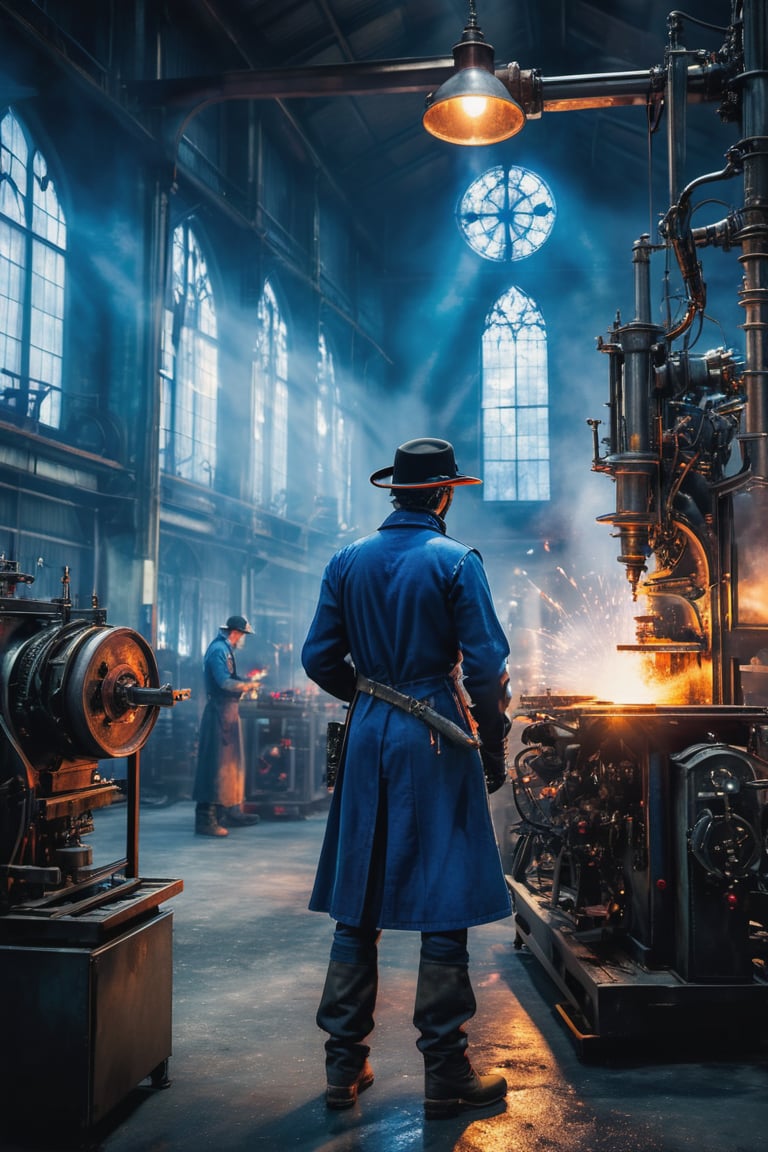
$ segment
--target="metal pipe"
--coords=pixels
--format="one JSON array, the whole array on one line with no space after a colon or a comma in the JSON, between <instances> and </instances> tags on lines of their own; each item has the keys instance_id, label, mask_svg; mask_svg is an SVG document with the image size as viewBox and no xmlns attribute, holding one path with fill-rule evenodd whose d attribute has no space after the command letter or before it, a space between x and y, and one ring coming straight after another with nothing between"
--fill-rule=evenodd
<instances>
[{"instance_id":1,"label":"metal pipe","mask_svg":"<svg viewBox=\"0 0 768 1152\"><path fill-rule=\"evenodd\" d=\"M342 63L292 68L242 70L211 76L187 77L127 84L125 93L145 106L186 107L234 99L328 98L335 95L360 96L381 93L407 94L434 90L455 73L453 57ZM644 105L663 85L663 70L658 68L625 72L544 77L536 70L522 70L514 63L495 70L495 74L530 116L540 115L542 111L561 111L627 105ZM687 95L690 102L714 101L722 96L724 69L719 64L696 64L687 68Z\"/></svg>"},{"instance_id":2,"label":"metal pipe","mask_svg":"<svg viewBox=\"0 0 768 1152\"><path fill-rule=\"evenodd\" d=\"M290 68L239 70L212 76L185 77L126 85L127 94L134 97L147 106L189 106L206 101L237 99L273 99L327 97L338 95L363 95L381 92L402 93L428 91L446 81L455 72L453 57L441 58L343 63Z\"/></svg>"},{"instance_id":3,"label":"metal pipe","mask_svg":"<svg viewBox=\"0 0 768 1152\"><path fill-rule=\"evenodd\" d=\"M604 470L610 471L616 482L616 511L597 518L598 522L609 523L619 530L621 549L618 559L625 567L634 598L650 549L651 528L658 516L652 497L658 484L658 461L652 434L650 407L651 402L652 348L662 336L661 328L651 323L650 260L652 249L648 235L642 235L633 246L635 320L616 329L612 336L620 350L621 368L615 366L616 377L612 376L611 400L617 410L612 413L612 427L615 421L617 443L612 454L604 462Z\"/></svg>"},{"instance_id":4,"label":"metal pipe","mask_svg":"<svg viewBox=\"0 0 768 1152\"><path fill-rule=\"evenodd\" d=\"M665 92L665 99L667 106L667 135L669 203L673 204L678 200L681 185L685 177L684 169L686 148L686 89L687 83L686 52L678 50L669 52Z\"/></svg>"},{"instance_id":5,"label":"metal pipe","mask_svg":"<svg viewBox=\"0 0 768 1152\"><path fill-rule=\"evenodd\" d=\"M139 877L139 830L140 808L140 752L137 750L127 757L127 779L128 783L127 796L126 845L126 879Z\"/></svg>"},{"instance_id":6,"label":"metal pipe","mask_svg":"<svg viewBox=\"0 0 768 1152\"><path fill-rule=\"evenodd\" d=\"M151 223L145 247L145 279L146 321L142 331L139 358L147 385L143 392L146 397L145 422L138 448L140 526L137 541L142 562L141 629L151 644L156 641L157 577L159 564L160 514L160 422L162 381L158 369L161 362L160 352L169 243L169 221L168 188L159 180L142 189L148 205L148 218Z\"/></svg>"},{"instance_id":7,"label":"metal pipe","mask_svg":"<svg viewBox=\"0 0 768 1152\"><path fill-rule=\"evenodd\" d=\"M649 415L650 393L649 383L650 375L649 347L659 338L659 328L651 323L650 260L652 249L649 236L644 234L634 243L633 250L635 320L621 331L620 340L624 353L624 397L629 453L647 453L650 448L650 424Z\"/></svg>"},{"instance_id":8,"label":"metal pipe","mask_svg":"<svg viewBox=\"0 0 768 1152\"><path fill-rule=\"evenodd\" d=\"M768 70L768 14L764 0L744 0L744 72L739 79L742 89L742 123L744 154L744 226L739 234L742 252L740 260L745 274L739 300L745 311L745 367L744 378L747 397L745 431L748 438L753 477L759 482L768 483L768 333Z\"/></svg>"}]
</instances>

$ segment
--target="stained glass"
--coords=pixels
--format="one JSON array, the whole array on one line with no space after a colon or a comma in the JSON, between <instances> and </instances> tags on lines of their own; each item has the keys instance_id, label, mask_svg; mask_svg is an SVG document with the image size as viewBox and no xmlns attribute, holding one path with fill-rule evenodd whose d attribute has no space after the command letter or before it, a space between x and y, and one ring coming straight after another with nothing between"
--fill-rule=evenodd
<instances>
[{"instance_id":1,"label":"stained glass","mask_svg":"<svg viewBox=\"0 0 768 1152\"><path fill-rule=\"evenodd\" d=\"M482 413L484 474L483 496L486 501L511 500L549 500L549 448L546 332L543 317L531 298L514 286L497 300L488 314L482 342L482 366L483 370Z\"/></svg>"},{"instance_id":2,"label":"stained glass","mask_svg":"<svg viewBox=\"0 0 768 1152\"><path fill-rule=\"evenodd\" d=\"M467 242L473 250L488 260L503 262L525 259L543 245L550 235L556 219L556 207L553 195L546 182L533 172L522 168L497 166L488 170L470 184L459 202L456 213L459 226Z\"/></svg>"}]
</instances>

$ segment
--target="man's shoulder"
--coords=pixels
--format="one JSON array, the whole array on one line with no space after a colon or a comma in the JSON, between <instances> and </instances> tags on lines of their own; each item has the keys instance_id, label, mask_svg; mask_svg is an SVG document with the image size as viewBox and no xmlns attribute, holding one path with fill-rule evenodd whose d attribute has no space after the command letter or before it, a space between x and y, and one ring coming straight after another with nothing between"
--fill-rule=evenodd
<instances>
[{"instance_id":1,"label":"man's shoulder","mask_svg":"<svg viewBox=\"0 0 768 1152\"><path fill-rule=\"evenodd\" d=\"M430 547L441 549L447 553L458 556L465 556L473 554L479 557L479 553L471 546L448 534L432 536L429 542Z\"/></svg>"},{"instance_id":2,"label":"man's shoulder","mask_svg":"<svg viewBox=\"0 0 768 1152\"><path fill-rule=\"evenodd\" d=\"M373 545L376 541L379 535L378 530L358 538L342 546L334 553L329 562L329 565L342 565L349 559L354 556L359 552Z\"/></svg>"},{"instance_id":3,"label":"man's shoulder","mask_svg":"<svg viewBox=\"0 0 768 1152\"><path fill-rule=\"evenodd\" d=\"M222 651L226 653L230 650L227 642L225 638L221 633L211 640L206 651L205 656L206 658L217 654Z\"/></svg>"}]
</instances>

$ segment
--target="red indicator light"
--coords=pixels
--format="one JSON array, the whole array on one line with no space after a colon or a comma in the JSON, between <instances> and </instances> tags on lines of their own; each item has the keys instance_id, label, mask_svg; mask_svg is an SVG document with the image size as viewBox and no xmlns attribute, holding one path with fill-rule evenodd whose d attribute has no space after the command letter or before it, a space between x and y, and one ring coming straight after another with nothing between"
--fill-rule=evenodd
<instances>
[{"instance_id":1,"label":"red indicator light","mask_svg":"<svg viewBox=\"0 0 768 1152\"><path fill-rule=\"evenodd\" d=\"M728 892L725 897L726 903L731 910L736 908L739 903L739 899L737 895L732 892Z\"/></svg>"},{"instance_id":2,"label":"red indicator light","mask_svg":"<svg viewBox=\"0 0 768 1152\"><path fill-rule=\"evenodd\" d=\"M656 881L656 887L658 891L665 891L667 887L667 881L663 878L658 878Z\"/></svg>"}]
</instances>

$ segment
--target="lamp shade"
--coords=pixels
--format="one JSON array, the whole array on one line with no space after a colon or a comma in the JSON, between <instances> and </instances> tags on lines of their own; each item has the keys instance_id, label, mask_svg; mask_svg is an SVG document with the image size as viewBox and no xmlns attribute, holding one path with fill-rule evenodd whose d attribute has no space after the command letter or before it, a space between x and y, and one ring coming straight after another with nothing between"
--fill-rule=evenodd
<instances>
[{"instance_id":1,"label":"lamp shade","mask_svg":"<svg viewBox=\"0 0 768 1152\"><path fill-rule=\"evenodd\" d=\"M475 0L470 0L469 18L460 40L453 48L454 72L436 91L427 96L422 121L425 128L433 136L451 143L465 145L493 144L511 137L521 130L525 122L525 112L494 73L494 48L486 42L477 21Z\"/></svg>"},{"instance_id":2,"label":"lamp shade","mask_svg":"<svg viewBox=\"0 0 768 1152\"><path fill-rule=\"evenodd\" d=\"M454 144L475 146L493 144L511 137L521 130L525 122L524 111L494 74L481 67L466 67L455 73L434 93L427 96L422 124L431 135Z\"/></svg>"}]
</instances>

